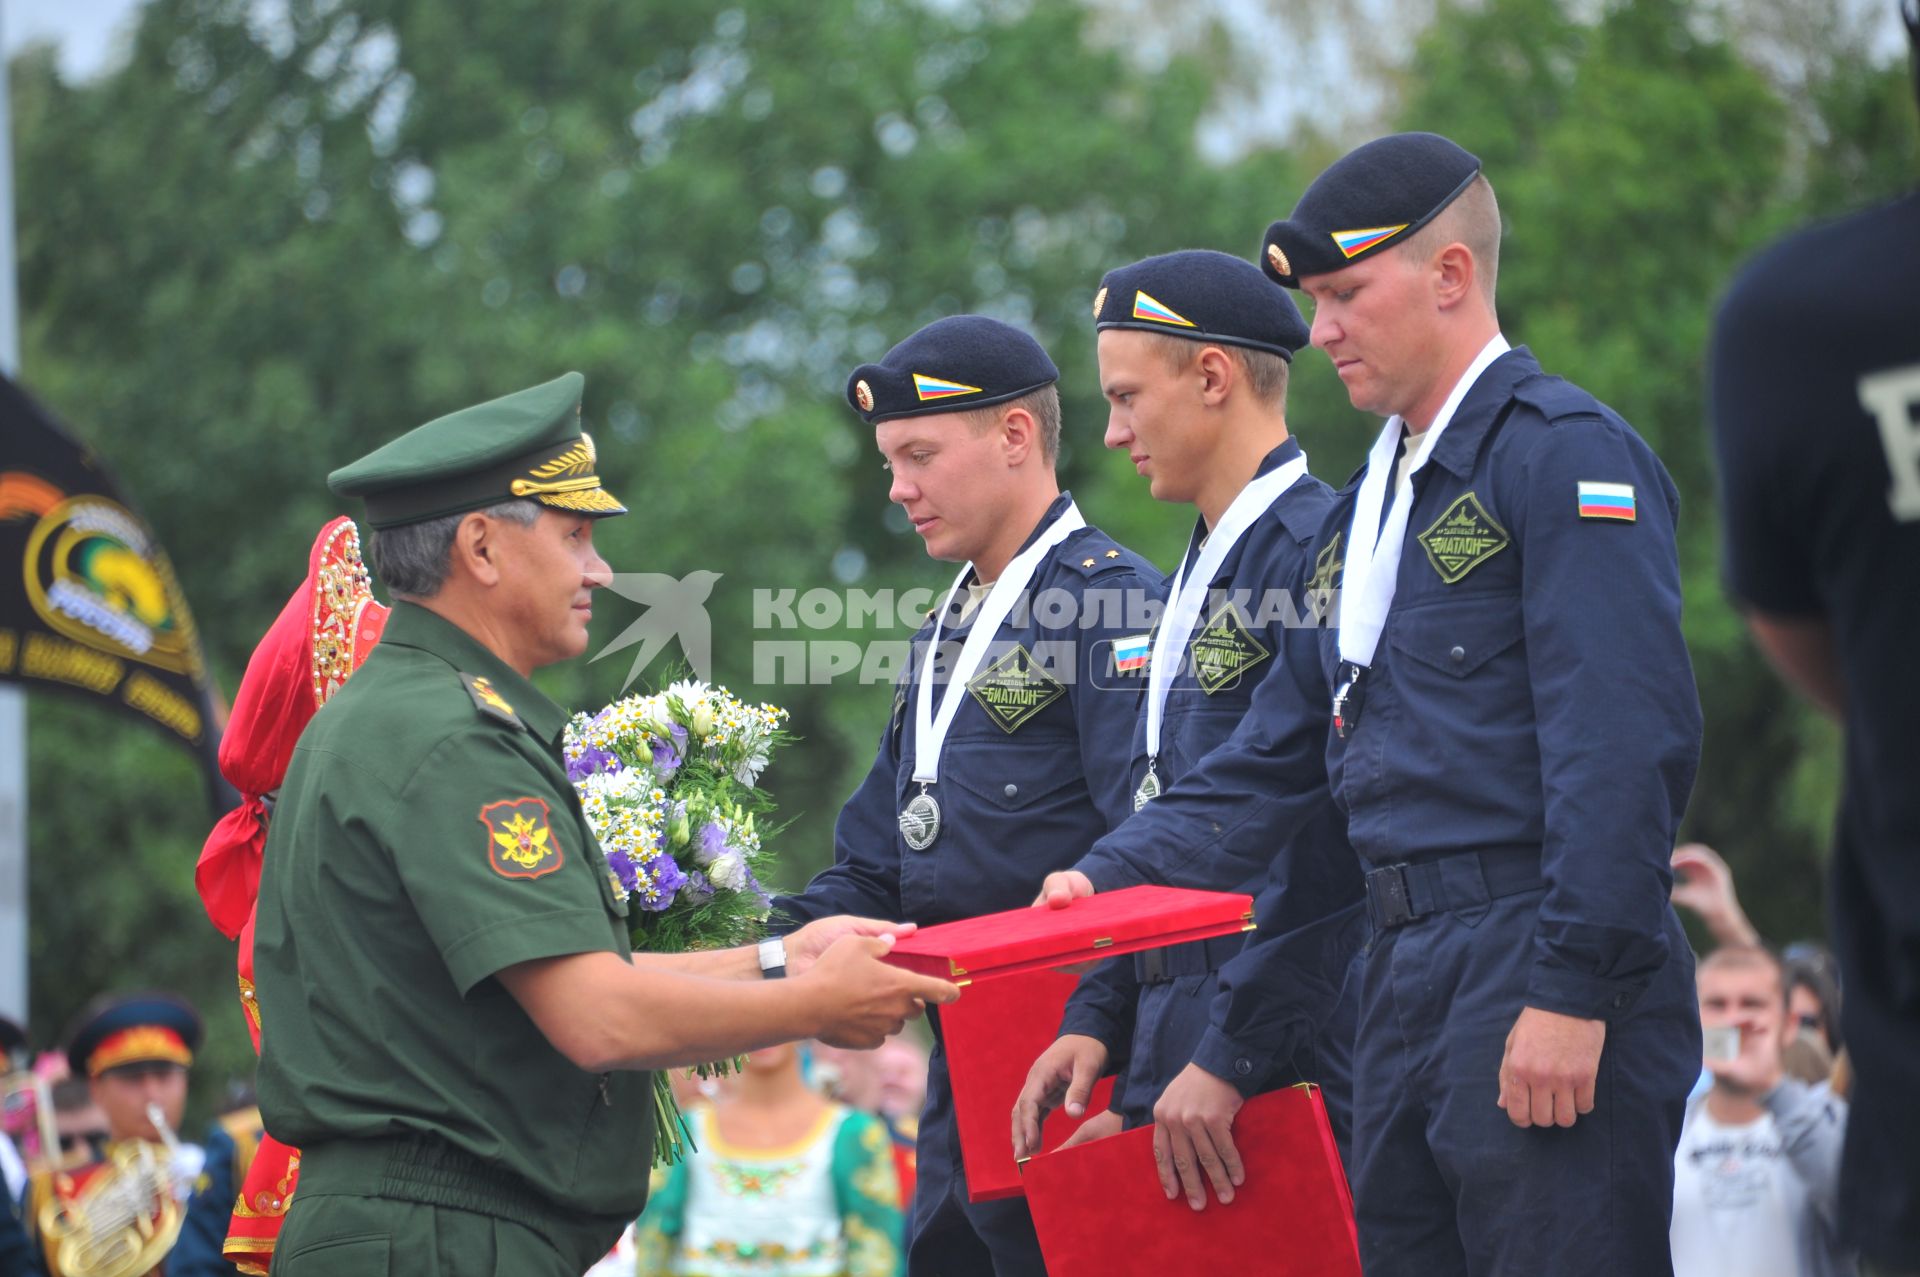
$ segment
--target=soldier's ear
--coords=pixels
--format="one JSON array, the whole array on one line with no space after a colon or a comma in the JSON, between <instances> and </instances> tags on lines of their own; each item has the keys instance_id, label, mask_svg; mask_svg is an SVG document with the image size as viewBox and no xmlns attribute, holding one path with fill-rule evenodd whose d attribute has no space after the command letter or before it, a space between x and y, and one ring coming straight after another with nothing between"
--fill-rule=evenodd
<instances>
[{"instance_id":1,"label":"soldier's ear","mask_svg":"<svg viewBox=\"0 0 1920 1277\"><path fill-rule=\"evenodd\" d=\"M456 529L450 551L449 577L466 577L483 587L497 584L500 578L500 542L496 535L493 521L477 511L462 518Z\"/></svg>"}]
</instances>

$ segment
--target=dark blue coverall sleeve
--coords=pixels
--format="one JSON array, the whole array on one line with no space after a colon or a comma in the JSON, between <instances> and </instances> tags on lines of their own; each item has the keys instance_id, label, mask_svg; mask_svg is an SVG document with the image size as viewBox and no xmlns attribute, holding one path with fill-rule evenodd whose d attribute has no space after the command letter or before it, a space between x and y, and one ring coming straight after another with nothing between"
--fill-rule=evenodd
<instances>
[{"instance_id":1,"label":"dark blue coverall sleeve","mask_svg":"<svg viewBox=\"0 0 1920 1277\"><path fill-rule=\"evenodd\" d=\"M1629 1010L1667 958L1671 840L1691 788L1701 740L1701 713L1681 624L1681 590L1676 543L1678 492L1652 451L1621 423L1596 415L1557 420L1534 446L1524 465L1516 532L1523 549L1522 619L1541 761L1545 819L1542 872L1546 883L1525 1002L1545 1010L1594 1020ZM1637 499L1633 522L1580 517L1577 486L1583 481L1632 484Z\"/></svg>"}]
</instances>

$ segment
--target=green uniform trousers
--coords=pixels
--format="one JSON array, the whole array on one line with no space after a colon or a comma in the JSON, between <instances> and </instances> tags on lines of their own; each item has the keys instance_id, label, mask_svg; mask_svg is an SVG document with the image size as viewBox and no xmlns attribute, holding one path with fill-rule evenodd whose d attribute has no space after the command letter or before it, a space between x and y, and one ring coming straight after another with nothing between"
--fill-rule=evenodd
<instances>
[{"instance_id":1,"label":"green uniform trousers","mask_svg":"<svg viewBox=\"0 0 1920 1277\"><path fill-rule=\"evenodd\" d=\"M399 1142L327 1144L309 1151L275 1250L272 1277L577 1277L608 1252L628 1219L570 1214L449 1150Z\"/></svg>"}]
</instances>

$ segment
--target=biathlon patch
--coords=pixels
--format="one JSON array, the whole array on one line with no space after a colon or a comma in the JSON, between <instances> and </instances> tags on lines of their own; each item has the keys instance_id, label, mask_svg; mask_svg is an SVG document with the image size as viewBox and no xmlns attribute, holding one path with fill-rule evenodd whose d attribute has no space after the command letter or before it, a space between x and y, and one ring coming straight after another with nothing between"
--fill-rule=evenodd
<instances>
[{"instance_id":1,"label":"biathlon patch","mask_svg":"<svg viewBox=\"0 0 1920 1277\"><path fill-rule=\"evenodd\" d=\"M1473 493L1469 492L1458 499L1418 539L1425 549L1431 563L1445 584L1455 584L1511 543L1507 531L1494 521Z\"/></svg>"},{"instance_id":2,"label":"biathlon patch","mask_svg":"<svg viewBox=\"0 0 1920 1277\"><path fill-rule=\"evenodd\" d=\"M1333 590L1344 572L1344 560L1341 554L1343 531L1336 531L1326 545L1316 556L1313 575L1308 585L1309 592L1324 592Z\"/></svg>"},{"instance_id":3,"label":"biathlon patch","mask_svg":"<svg viewBox=\"0 0 1920 1277\"><path fill-rule=\"evenodd\" d=\"M535 796L489 803L480 808L478 819L487 829L489 862L502 877L536 879L558 870L564 862L563 849L549 822L549 809L545 800Z\"/></svg>"},{"instance_id":4,"label":"biathlon patch","mask_svg":"<svg viewBox=\"0 0 1920 1277\"><path fill-rule=\"evenodd\" d=\"M1589 481L1579 481L1577 485L1577 507L1580 518L1605 519L1628 522L1637 522L1635 490L1632 485Z\"/></svg>"},{"instance_id":5,"label":"biathlon patch","mask_svg":"<svg viewBox=\"0 0 1920 1277\"><path fill-rule=\"evenodd\" d=\"M1023 645L1017 645L966 684L968 691L998 726L1009 735L1067 693L1066 684L1038 664Z\"/></svg>"},{"instance_id":6,"label":"biathlon patch","mask_svg":"<svg viewBox=\"0 0 1920 1277\"><path fill-rule=\"evenodd\" d=\"M1271 657L1271 651L1250 632L1238 607L1229 599L1210 618L1192 640L1192 657L1196 679L1203 692L1209 696L1230 685L1244 672Z\"/></svg>"}]
</instances>

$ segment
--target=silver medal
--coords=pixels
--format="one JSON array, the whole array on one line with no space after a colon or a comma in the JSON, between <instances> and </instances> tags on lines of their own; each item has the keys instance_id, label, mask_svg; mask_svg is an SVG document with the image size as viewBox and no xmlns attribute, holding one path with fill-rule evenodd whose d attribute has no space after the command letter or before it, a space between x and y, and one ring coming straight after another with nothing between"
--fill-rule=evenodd
<instances>
[{"instance_id":1,"label":"silver medal","mask_svg":"<svg viewBox=\"0 0 1920 1277\"><path fill-rule=\"evenodd\" d=\"M1133 801L1133 810L1137 812L1144 808L1149 802L1161 795L1162 791L1154 766L1150 764L1148 771L1136 791Z\"/></svg>"},{"instance_id":2,"label":"silver medal","mask_svg":"<svg viewBox=\"0 0 1920 1277\"><path fill-rule=\"evenodd\" d=\"M924 851L932 845L940 833L941 813L938 802L924 787L900 812L898 823L902 837L910 848L917 851Z\"/></svg>"}]
</instances>

